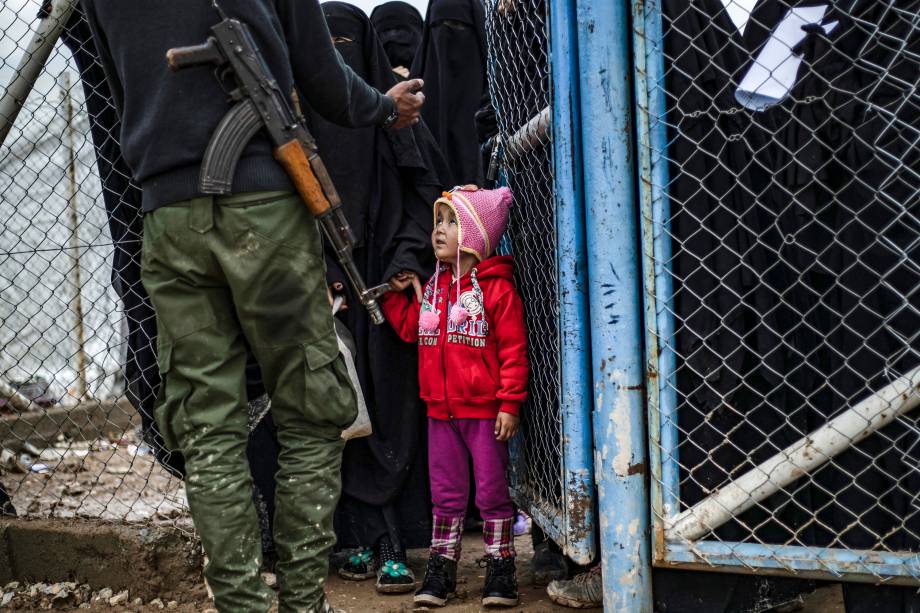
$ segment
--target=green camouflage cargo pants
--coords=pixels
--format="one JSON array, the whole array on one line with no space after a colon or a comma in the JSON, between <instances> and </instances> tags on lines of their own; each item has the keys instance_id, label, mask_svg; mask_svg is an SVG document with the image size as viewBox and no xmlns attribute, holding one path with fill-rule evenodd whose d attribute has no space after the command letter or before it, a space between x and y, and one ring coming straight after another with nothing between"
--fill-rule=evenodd
<instances>
[{"instance_id":1,"label":"green camouflage cargo pants","mask_svg":"<svg viewBox=\"0 0 920 613\"><path fill-rule=\"evenodd\" d=\"M186 489L192 516L210 562L204 571L220 611L229 613L267 611L273 594L260 579L261 545L246 455L248 433L245 381L245 338L259 362L272 405L280 447L274 534L279 557L280 611L312 611L323 603L323 585L328 569L328 554L333 544L332 515L340 494L341 432L356 416L355 396L339 353L326 292L324 260L318 228L303 203L294 195L274 193L259 193L217 198L199 198L165 207L144 215L142 279L155 307L159 332L159 368L164 378L154 415L168 445L184 453L187 468Z\"/></svg>"}]
</instances>

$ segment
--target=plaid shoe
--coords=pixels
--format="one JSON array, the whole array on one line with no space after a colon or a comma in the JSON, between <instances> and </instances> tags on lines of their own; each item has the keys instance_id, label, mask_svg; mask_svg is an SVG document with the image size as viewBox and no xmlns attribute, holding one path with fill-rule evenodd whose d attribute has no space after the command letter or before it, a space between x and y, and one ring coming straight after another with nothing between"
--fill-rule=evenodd
<instances>
[{"instance_id":1,"label":"plaid shoe","mask_svg":"<svg viewBox=\"0 0 920 613\"><path fill-rule=\"evenodd\" d=\"M363 581L377 576L378 565L377 558L373 549L366 549L358 552L350 557L348 561L338 571L339 576L346 580L357 581Z\"/></svg>"},{"instance_id":2,"label":"plaid shoe","mask_svg":"<svg viewBox=\"0 0 920 613\"><path fill-rule=\"evenodd\" d=\"M383 538L379 543L379 557L382 563L377 573L376 591L383 594L403 593L412 592L415 588L415 577L412 571L406 565L406 558L404 550L396 550L387 538Z\"/></svg>"},{"instance_id":3,"label":"plaid shoe","mask_svg":"<svg viewBox=\"0 0 920 613\"><path fill-rule=\"evenodd\" d=\"M589 571L575 576L572 580L551 582L547 589L548 596L556 603L569 608L594 608L603 606L603 586L601 570L601 566L597 565Z\"/></svg>"}]
</instances>

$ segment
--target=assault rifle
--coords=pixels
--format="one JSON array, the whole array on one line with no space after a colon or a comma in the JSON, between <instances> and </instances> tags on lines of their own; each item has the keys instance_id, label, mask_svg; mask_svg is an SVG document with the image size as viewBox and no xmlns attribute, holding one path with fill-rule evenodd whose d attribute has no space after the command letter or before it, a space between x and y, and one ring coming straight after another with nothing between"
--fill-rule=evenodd
<instances>
[{"instance_id":1,"label":"assault rifle","mask_svg":"<svg viewBox=\"0 0 920 613\"><path fill-rule=\"evenodd\" d=\"M170 49L167 53L168 66L175 71L197 66L214 66L217 79L235 104L220 122L206 150L201 169L199 188L202 193L218 195L230 193L236 165L247 143L262 129L266 130L273 144L275 157L285 169L299 194L321 226L353 288L375 324L380 324L385 321L376 299L392 288L386 284L368 289L353 261L352 252L355 239L342 210L341 199L319 155L315 141L294 110L291 99L281 90L256 45L247 25L238 19L229 18L214 0L213 5L222 20L211 28L212 34L203 44Z\"/></svg>"}]
</instances>

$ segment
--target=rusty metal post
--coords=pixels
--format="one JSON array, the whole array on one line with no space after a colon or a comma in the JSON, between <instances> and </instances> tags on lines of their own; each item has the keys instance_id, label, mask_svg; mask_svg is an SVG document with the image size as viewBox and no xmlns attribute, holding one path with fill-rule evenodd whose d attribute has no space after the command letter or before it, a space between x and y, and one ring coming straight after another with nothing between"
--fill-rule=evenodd
<instances>
[{"instance_id":1,"label":"rusty metal post","mask_svg":"<svg viewBox=\"0 0 920 613\"><path fill-rule=\"evenodd\" d=\"M78 401L86 400L88 394L87 377L87 359L85 345L84 313L82 302L82 278L80 264L79 224L78 203L77 199L78 193L76 177L76 161L73 102L71 92L72 84L69 71L62 75L62 101L65 107L66 121L64 141L68 158L67 163L70 242L70 247L75 289L74 301L78 390Z\"/></svg>"},{"instance_id":2,"label":"rusty metal post","mask_svg":"<svg viewBox=\"0 0 920 613\"><path fill-rule=\"evenodd\" d=\"M591 394L590 331L586 324L588 318L587 262L578 85L579 75L578 65L575 0L549 0L549 37L552 86L552 117L554 184L556 206L557 262L559 274L559 293L561 386L560 405L565 443L563 450L564 490L564 548L567 555L580 564L590 564L596 557L596 495L593 479L593 446L591 424Z\"/></svg>"},{"instance_id":3,"label":"rusty metal post","mask_svg":"<svg viewBox=\"0 0 920 613\"><path fill-rule=\"evenodd\" d=\"M577 0L577 11L582 131L588 248L590 321L593 368L595 475L598 490L605 610L621 613L652 613L647 452L646 448L645 399L638 221L633 115L632 63L630 57L629 2L595 2L591 0Z\"/></svg>"},{"instance_id":4,"label":"rusty metal post","mask_svg":"<svg viewBox=\"0 0 920 613\"><path fill-rule=\"evenodd\" d=\"M650 486L655 560L664 557L664 520L679 511L678 455L675 331L671 253L670 214L667 187L669 183L665 90L664 43L661 0L632 0L636 107L639 177L638 186L641 205L642 264L644 277L647 392L651 479Z\"/></svg>"}]
</instances>

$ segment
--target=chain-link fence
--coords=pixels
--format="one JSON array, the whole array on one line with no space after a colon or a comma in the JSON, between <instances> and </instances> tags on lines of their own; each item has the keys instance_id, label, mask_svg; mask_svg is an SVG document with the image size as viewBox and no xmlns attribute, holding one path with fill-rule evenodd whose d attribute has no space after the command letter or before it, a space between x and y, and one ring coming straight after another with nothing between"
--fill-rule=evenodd
<instances>
[{"instance_id":1,"label":"chain-link fence","mask_svg":"<svg viewBox=\"0 0 920 613\"><path fill-rule=\"evenodd\" d=\"M662 464L653 481L653 510L661 538L656 549L657 562L732 566L865 578L920 577L916 554L920 547L920 426L915 408L920 402L920 127L920 2L857 0L822 4L788 1L663 1L635 29L647 54L638 56L641 184L652 193L643 220L646 241L647 295L658 316L648 321L651 367L660 376L649 397L661 428L652 432L652 452Z\"/></svg>"},{"instance_id":2,"label":"chain-link fence","mask_svg":"<svg viewBox=\"0 0 920 613\"><path fill-rule=\"evenodd\" d=\"M162 468L156 457L164 451L141 435L141 420L135 406L149 410L156 385L151 312L139 284L138 267L140 215L117 144L117 120L86 22L77 14L64 13L67 24L0 149L0 488L8 494L19 516L87 517L124 521L153 520L182 523L187 510L181 481ZM36 33L53 25L67 3L16 0L0 6L0 95L8 112L14 84L36 54Z\"/></svg>"},{"instance_id":3,"label":"chain-link fence","mask_svg":"<svg viewBox=\"0 0 920 613\"><path fill-rule=\"evenodd\" d=\"M512 483L518 501L553 522L560 523L563 510L562 453L562 425L559 403L560 380L558 287L556 225L551 137L548 130L550 101L546 3L542 0L497 0L486 3L486 30L489 53L489 81L491 98L497 114L500 141L503 145L502 166L504 177L515 196L508 233L510 251L514 254L517 286L523 300L527 322L531 377L528 400L523 409L522 435L516 443Z\"/></svg>"}]
</instances>

